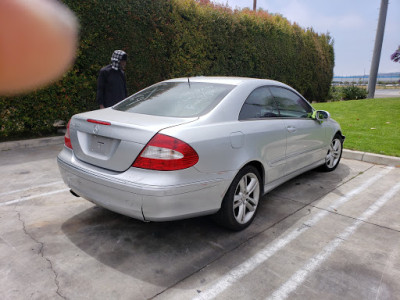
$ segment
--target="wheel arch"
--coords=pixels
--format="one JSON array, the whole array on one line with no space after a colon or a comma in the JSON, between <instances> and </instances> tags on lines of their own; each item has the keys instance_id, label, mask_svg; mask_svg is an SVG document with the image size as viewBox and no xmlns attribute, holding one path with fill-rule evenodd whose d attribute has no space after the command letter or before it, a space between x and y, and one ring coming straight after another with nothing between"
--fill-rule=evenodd
<instances>
[{"instance_id":1,"label":"wheel arch","mask_svg":"<svg viewBox=\"0 0 400 300\"><path fill-rule=\"evenodd\" d=\"M234 195L236 188L241 180L243 175L248 174L250 170L255 173L254 169L257 170L257 176L261 182L259 183L260 188L260 192L259 196L258 203L263 195L264 187L264 183L265 173L264 168L261 162L256 160L248 162L239 169L231 183L228 188L221 203L221 207L217 213L213 215L213 220L224 227L232 230L237 231L242 230L250 225L256 214L257 208L255 212L250 215L250 220L247 220L246 223L238 223L234 212L233 203Z\"/></svg>"},{"instance_id":2,"label":"wheel arch","mask_svg":"<svg viewBox=\"0 0 400 300\"><path fill-rule=\"evenodd\" d=\"M261 178L260 189L261 187L261 195L265 194L264 193L265 175L265 171L264 167L260 161L253 160L244 165L239 171L245 167L250 165L251 166L255 167L259 173L259 174Z\"/></svg>"},{"instance_id":3,"label":"wheel arch","mask_svg":"<svg viewBox=\"0 0 400 300\"><path fill-rule=\"evenodd\" d=\"M335 136L336 135L340 135L343 141L345 140L345 136L343 135L341 130L337 130L339 131L335 131L337 132L333 135Z\"/></svg>"}]
</instances>

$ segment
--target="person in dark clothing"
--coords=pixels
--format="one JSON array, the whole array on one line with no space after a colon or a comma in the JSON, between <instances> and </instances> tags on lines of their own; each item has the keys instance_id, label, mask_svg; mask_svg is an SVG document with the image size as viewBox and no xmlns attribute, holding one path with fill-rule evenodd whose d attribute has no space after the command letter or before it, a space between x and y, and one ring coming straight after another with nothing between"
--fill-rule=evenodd
<instances>
[{"instance_id":1,"label":"person in dark clothing","mask_svg":"<svg viewBox=\"0 0 400 300\"><path fill-rule=\"evenodd\" d=\"M97 101L101 108L109 107L114 105L128 96L127 94L126 79L124 70L125 70L127 58L127 54L121 50L115 50L111 58L111 64L101 69L99 75L97 82Z\"/></svg>"}]
</instances>

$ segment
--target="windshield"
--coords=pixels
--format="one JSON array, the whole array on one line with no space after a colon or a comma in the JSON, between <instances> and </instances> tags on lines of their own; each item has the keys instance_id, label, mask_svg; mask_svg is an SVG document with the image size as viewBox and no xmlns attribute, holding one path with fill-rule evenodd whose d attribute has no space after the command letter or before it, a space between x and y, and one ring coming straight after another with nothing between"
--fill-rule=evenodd
<instances>
[{"instance_id":1,"label":"windshield","mask_svg":"<svg viewBox=\"0 0 400 300\"><path fill-rule=\"evenodd\" d=\"M234 85L210 83L192 82L164 82L152 86L141 91L131 96L113 107L115 110L151 115L171 117L192 117L199 116L209 111L213 108L235 87Z\"/></svg>"}]
</instances>

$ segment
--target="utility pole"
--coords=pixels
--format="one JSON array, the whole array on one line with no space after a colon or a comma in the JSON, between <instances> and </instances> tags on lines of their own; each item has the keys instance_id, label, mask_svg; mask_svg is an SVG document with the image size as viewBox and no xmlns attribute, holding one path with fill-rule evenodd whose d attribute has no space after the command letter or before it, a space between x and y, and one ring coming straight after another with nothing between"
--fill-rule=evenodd
<instances>
[{"instance_id":1,"label":"utility pole","mask_svg":"<svg viewBox=\"0 0 400 300\"><path fill-rule=\"evenodd\" d=\"M388 0L381 0L381 4L376 35L373 56L371 66L369 79L368 86L368 98L374 98L375 90L376 85L380 59L384 33L385 26L388 6Z\"/></svg>"},{"instance_id":2,"label":"utility pole","mask_svg":"<svg viewBox=\"0 0 400 300\"><path fill-rule=\"evenodd\" d=\"M256 11L257 4L257 0L253 0L253 11Z\"/></svg>"}]
</instances>

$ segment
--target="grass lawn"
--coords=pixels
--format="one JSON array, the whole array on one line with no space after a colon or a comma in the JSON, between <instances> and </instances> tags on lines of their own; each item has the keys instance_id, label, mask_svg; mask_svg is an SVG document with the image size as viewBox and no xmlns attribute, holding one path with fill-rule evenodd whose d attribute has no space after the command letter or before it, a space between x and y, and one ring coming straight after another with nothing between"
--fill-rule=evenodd
<instances>
[{"instance_id":1,"label":"grass lawn","mask_svg":"<svg viewBox=\"0 0 400 300\"><path fill-rule=\"evenodd\" d=\"M342 128L342 132L346 137L344 147L348 149L375 153L400 157L400 97L395 98L387 98L373 99L355 100L325 103L313 103L314 109L325 110L330 112L332 118L339 122Z\"/></svg>"}]
</instances>

